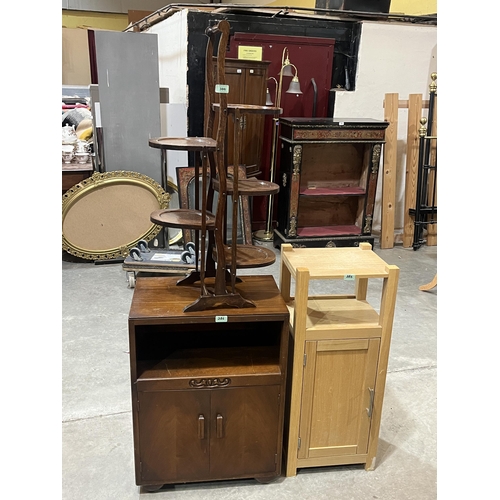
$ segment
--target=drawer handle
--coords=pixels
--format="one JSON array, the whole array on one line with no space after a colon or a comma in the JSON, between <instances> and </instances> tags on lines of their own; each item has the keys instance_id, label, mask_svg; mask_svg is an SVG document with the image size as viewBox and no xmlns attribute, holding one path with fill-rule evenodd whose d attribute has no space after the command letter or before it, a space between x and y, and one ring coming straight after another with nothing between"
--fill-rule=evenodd
<instances>
[{"instance_id":1,"label":"drawer handle","mask_svg":"<svg viewBox=\"0 0 500 500\"><path fill-rule=\"evenodd\" d=\"M223 417L221 414L217 414L216 421L216 437L218 438L222 438L223 436Z\"/></svg>"},{"instance_id":2,"label":"drawer handle","mask_svg":"<svg viewBox=\"0 0 500 500\"><path fill-rule=\"evenodd\" d=\"M204 415L200 414L198 418L198 436L200 440L204 439L205 437L205 422Z\"/></svg>"},{"instance_id":3,"label":"drawer handle","mask_svg":"<svg viewBox=\"0 0 500 500\"><path fill-rule=\"evenodd\" d=\"M374 396L374 389L370 388L368 388L368 389L370 393L370 399L369 408L366 408L367 413L369 418L371 418L373 410Z\"/></svg>"},{"instance_id":4,"label":"drawer handle","mask_svg":"<svg viewBox=\"0 0 500 500\"><path fill-rule=\"evenodd\" d=\"M228 385L232 382L230 378L216 378L212 379L191 379L189 382L189 386L194 388L213 387L223 387Z\"/></svg>"}]
</instances>

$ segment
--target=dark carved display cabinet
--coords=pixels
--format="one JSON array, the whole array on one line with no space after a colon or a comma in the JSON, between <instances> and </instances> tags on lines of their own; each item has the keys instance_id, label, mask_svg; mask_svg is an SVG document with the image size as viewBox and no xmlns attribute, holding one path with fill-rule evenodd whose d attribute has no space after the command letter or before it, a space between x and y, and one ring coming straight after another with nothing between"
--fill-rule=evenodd
<instances>
[{"instance_id":1,"label":"dark carved display cabinet","mask_svg":"<svg viewBox=\"0 0 500 500\"><path fill-rule=\"evenodd\" d=\"M278 225L274 232L274 246L278 247L283 243L289 243L296 247L337 247L358 246L360 242L367 242L373 245L372 225L380 158L388 122L371 119L311 118L284 118L280 120L281 130L280 172L277 179L280 188L278 210Z\"/></svg>"}]
</instances>

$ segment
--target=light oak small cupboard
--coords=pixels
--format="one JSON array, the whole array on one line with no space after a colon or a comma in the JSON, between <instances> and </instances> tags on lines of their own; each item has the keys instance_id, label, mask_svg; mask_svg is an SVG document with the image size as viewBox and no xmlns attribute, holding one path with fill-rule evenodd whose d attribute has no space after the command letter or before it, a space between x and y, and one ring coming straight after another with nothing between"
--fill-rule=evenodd
<instances>
[{"instance_id":1,"label":"light oak small cupboard","mask_svg":"<svg viewBox=\"0 0 500 500\"><path fill-rule=\"evenodd\" d=\"M293 248L289 243L281 246L280 290L290 312L290 349L287 399L289 406L285 418L286 476L295 475L298 468L332 465L364 463L367 470L372 470L375 465L399 272L398 266L387 264L371 250L371 244L361 242L359 247L335 248ZM341 280L352 281L353 294L310 295L310 280ZM368 281L377 278L382 280L380 302L374 307L367 302ZM295 296L291 296L292 278L295 282Z\"/></svg>"}]
</instances>

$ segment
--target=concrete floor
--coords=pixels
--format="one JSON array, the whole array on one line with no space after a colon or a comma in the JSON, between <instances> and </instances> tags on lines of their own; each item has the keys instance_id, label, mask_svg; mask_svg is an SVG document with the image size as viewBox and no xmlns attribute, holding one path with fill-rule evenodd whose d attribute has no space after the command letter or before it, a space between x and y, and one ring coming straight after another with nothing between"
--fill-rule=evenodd
<instances>
[{"instance_id":1,"label":"concrete floor","mask_svg":"<svg viewBox=\"0 0 500 500\"><path fill-rule=\"evenodd\" d=\"M428 500L437 498L437 400L437 287L428 292L419 291L419 286L430 282L437 271L437 247L422 246L417 252L400 246L382 251L376 241L374 251L388 263L401 268L376 468L369 473L360 465L300 469L296 477L282 478L264 486L253 479L167 486L155 493L144 492L135 484L134 471L127 321L133 290L128 287L127 276L120 264L99 264L62 260L62 497L66 500L125 500L141 498L196 500L224 499L315 500L361 500L370 499L393 500ZM239 274L272 274L277 282L279 277L279 253L276 263L266 268L245 271Z\"/></svg>"}]
</instances>

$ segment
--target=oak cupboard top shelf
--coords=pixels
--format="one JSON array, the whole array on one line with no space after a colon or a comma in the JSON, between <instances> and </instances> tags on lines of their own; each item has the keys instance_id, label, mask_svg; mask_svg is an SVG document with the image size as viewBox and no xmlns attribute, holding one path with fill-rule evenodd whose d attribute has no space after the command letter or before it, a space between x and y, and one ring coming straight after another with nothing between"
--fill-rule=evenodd
<instances>
[{"instance_id":1,"label":"oak cupboard top shelf","mask_svg":"<svg viewBox=\"0 0 500 500\"><path fill-rule=\"evenodd\" d=\"M377 330L381 328L379 324L379 315L371 305L365 300L357 300L354 295L336 296L327 296L309 297L307 304L306 331L343 330L362 328L366 331L367 327ZM294 299L286 303L290 313L290 320L292 331L294 327L294 313L296 304Z\"/></svg>"},{"instance_id":2,"label":"oak cupboard top shelf","mask_svg":"<svg viewBox=\"0 0 500 500\"><path fill-rule=\"evenodd\" d=\"M389 274L388 264L371 250L371 246L369 245L370 250L364 249L363 244L356 248L336 248L332 255L332 248L302 248L282 247L281 257L283 263L289 270L292 276L295 278L297 268L307 268L311 279L343 279L347 275L353 275L358 278L387 278Z\"/></svg>"}]
</instances>

